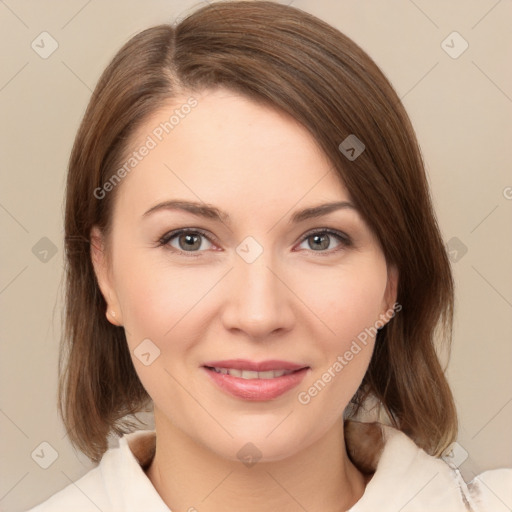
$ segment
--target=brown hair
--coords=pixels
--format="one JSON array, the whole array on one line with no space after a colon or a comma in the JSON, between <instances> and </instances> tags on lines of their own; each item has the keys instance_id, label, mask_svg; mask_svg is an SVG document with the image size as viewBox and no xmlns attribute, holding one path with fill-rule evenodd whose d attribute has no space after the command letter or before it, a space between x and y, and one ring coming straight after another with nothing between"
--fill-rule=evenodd
<instances>
[{"instance_id":1,"label":"brown hair","mask_svg":"<svg viewBox=\"0 0 512 512\"><path fill-rule=\"evenodd\" d=\"M402 430L430 454L439 455L456 438L457 420L453 397L436 353L437 334L441 334L449 349L453 316L453 281L447 256L432 206L423 162L413 128L401 102L388 80L369 56L349 38L321 20L298 9L266 1L219 2L196 11L176 25L160 25L141 32L127 42L104 71L96 87L76 137L69 164L65 215L66 281L66 316L59 365L59 410L72 442L94 461L98 461L107 448L107 435L128 433L135 425L127 419L152 402L137 376L128 349L124 330L109 323L105 317L106 303L97 285L90 254L90 230L95 224L108 236L111 227L112 207L119 186L100 200L93 193L107 182L121 164L135 130L164 103L181 94L219 86L228 88L292 116L309 131L332 163L359 210L380 241L388 264L396 265L399 275L397 299L403 310L378 332L374 353L362 383L352 402L356 412L371 394L381 402L393 425ZM338 147L352 133L366 145L357 159L348 159Z\"/></svg>"}]
</instances>

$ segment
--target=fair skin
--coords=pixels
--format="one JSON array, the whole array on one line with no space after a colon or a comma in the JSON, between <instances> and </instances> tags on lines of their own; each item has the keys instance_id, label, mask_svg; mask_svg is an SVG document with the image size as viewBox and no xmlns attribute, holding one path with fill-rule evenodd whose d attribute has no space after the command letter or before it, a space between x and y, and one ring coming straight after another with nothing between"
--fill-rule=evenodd
<instances>
[{"instance_id":1,"label":"fair skin","mask_svg":"<svg viewBox=\"0 0 512 512\"><path fill-rule=\"evenodd\" d=\"M192 506L203 512L259 511L266 510L324 512L347 510L362 496L367 481L346 455L342 413L361 383L372 354L374 338L306 404L298 401L298 393L306 391L348 350L356 336L388 312L396 300L397 272L387 265L380 244L356 209L348 206L318 217L291 223L295 212L326 203L352 200L337 174L307 131L290 118L223 88L193 94L199 104L118 184L108 256L100 232L94 227L92 256L101 290L106 300L108 321L124 326L133 363L143 385L153 400L157 436L156 455L146 474L164 501L174 511L188 511ZM239 358L258 362L276 358L309 367L300 385L271 400L250 400L230 395L215 385L202 366L205 362ZM186 211L162 208L143 215L158 203L176 199L212 205L229 215L230 221L201 217ZM134 149L189 96L184 96L156 112L136 133ZM190 250L184 236L177 235L159 247L158 240L171 231L182 228L203 229L211 240L200 234ZM161 354L147 367L133 353L145 338L159 348ZM250 264L235 250L250 235L264 251ZM236 453L249 442L256 446L262 458L248 468ZM339 231L352 241L348 245L330 233L315 237L309 232L323 229Z\"/></svg>"}]
</instances>

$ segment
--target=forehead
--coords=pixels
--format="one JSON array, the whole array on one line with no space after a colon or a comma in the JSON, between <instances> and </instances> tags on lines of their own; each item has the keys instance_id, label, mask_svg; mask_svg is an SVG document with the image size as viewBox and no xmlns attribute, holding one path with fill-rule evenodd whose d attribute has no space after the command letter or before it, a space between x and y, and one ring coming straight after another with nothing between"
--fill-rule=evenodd
<instances>
[{"instance_id":1,"label":"forehead","mask_svg":"<svg viewBox=\"0 0 512 512\"><path fill-rule=\"evenodd\" d=\"M237 209L260 209L264 206L279 205L291 207L299 201L313 202L317 200L350 200L349 195L333 166L307 130L291 117L226 89L216 89L182 96L164 105L142 124L131 139L125 162L131 157L134 165L123 180L119 192L119 204L132 205L136 202L145 205L174 197L187 198L221 205L226 209L236 201Z\"/></svg>"}]
</instances>

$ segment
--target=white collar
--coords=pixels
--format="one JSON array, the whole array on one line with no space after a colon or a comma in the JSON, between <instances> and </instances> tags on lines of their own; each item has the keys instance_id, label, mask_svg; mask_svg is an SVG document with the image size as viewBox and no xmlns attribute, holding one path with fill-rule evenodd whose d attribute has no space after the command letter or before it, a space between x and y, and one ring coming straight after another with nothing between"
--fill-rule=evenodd
<instances>
[{"instance_id":1,"label":"white collar","mask_svg":"<svg viewBox=\"0 0 512 512\"><path fill-rule=\"evenodd\" d=\"M388 425L377 423L366 423L347 420L350 426L346 433L347 448L355 464L359 465L358 460L366 460L375 472L368 484L362 497L348 512L422 512L434 510L442 510L448 512L466 512L470 510L478 510L460 473L451 467L441 459L430 456L421 449L404 433ZM130 510L142 510L169 511L143 471L153 458L156 444L156 433L153 429L135 432L124 436L120 440L120 446L137 464L139 474L135 475L140 479L144 479L147 495L138 488L133 496L127 497L126 505L130 505ZM147 500L151 495L151 509ZM130 471L138 471L133 467Z\"/></svg>"}]
</instances>

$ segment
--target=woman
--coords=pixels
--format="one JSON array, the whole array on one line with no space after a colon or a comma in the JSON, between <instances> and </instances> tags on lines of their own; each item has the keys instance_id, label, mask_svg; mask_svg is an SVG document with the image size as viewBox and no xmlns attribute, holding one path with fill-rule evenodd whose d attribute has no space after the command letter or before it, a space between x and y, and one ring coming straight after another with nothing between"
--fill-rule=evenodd
<instances>
[{"instance_id":1,"label":"woman","mask_svg":"<svg viewBox=\"0 0 512 512\"><path fill-rule=\"evenodd\" d=\"M59 404L71 441L99 466L33 511L81 510L123 511L338 510L362 511L491 510L512 480L509 470L490 471L469 485L440 458L456 439L457 421L453 399L434 347L434 331L439 326L449 344L453 309L453 278L432 207L420 152L411 124L394 90L372 60L351 40L325 23L297 9L270 2L228 2L203 7L176 26L160 25L136 35L122 48L100 78L76 138L69 165L66 206L67 304ZM149 408L154 410L155 431L135 431L128 417ZM110 433L121 436L119 448L107 449Z\"/></svg>"}]
</instances>

